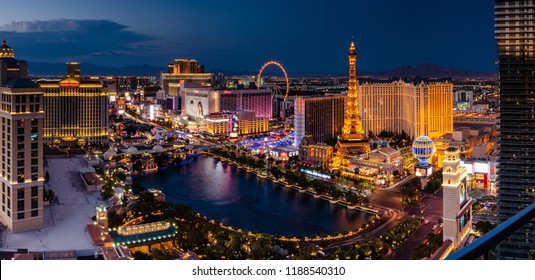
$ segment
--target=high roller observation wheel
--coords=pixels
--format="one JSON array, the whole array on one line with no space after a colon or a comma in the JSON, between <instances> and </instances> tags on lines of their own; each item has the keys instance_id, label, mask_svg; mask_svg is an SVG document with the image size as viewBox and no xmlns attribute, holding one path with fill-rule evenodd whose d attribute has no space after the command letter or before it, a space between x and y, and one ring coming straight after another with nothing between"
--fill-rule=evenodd
<instances>
[{"instance_id":1,"label":"high roller observation wheel","mask_svg":"<svg viewBox=\"0 0 535 280\"><path fill-rule=\"evenodd\" d=\"M285 77L286 85L286 92L284 98L284 103L287 100L289 92L289 79L286 71L282 64L276 61L267 61L261 68L258 75L257 80L257 88L261 88L260 87L261 76L263 71L267 66L272 65L278 66L282 71Z\"/></svg>"}]
</instances>

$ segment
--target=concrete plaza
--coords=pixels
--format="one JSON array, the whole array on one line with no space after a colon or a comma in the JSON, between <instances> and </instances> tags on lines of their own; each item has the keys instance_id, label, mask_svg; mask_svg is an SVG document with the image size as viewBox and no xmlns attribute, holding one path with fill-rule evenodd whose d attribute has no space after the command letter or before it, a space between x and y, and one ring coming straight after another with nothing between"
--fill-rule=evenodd
<instances>
[{"instance_id":1,"label":"concrete plaza","mask_svg":"<svg viewBox=\"0 0 535 280\"><path fill-rule=\"evenodd\" d=\"M95 214L95 207L105 203L101 197L100 192L89 193L85 191L84 187L79 175L79 169L88 166L84 158L80 156L75 156L67 158L51 158L45 159L45 172L48 171L50 176L50 181L44 188L53 190L57 198L55 201L51 202L49 206L45 206L43 228L20 233L15 233L5 232L4 241L2 247L3 250L26 249L33 252L63 250L98 250L93 245L86 231L86 224L91 223L92 218Z\"/></svg>"}]
</instances>

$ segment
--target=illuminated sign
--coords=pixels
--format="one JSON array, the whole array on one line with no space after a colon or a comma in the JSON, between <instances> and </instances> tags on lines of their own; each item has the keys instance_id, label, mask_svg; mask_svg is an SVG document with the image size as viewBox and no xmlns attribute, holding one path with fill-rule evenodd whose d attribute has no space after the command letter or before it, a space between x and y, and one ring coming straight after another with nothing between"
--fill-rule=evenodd
<instances>
[{"instance_id":1,"label":"illuminated sign","mask_svg":"<svg viewBox=\"0 0 535 280\"><path fill-rule=\"evenodd\" d=\"M489 169L488 163L484 162L475 162L474 167L474 172L479 173L483 173L487 174Z\"/></svg>"},{"instance_id":2,"label":"illuminated sign","mask_svg":"<svg viewBox=\"0 0 535 280\"><path fill-rule=\"evenodd\" d=\"M462 208L463 207L465 202L466 202L468 197L467 194L466 186L465 181L462 182L460 186L459 196L460 200L460 208Z\"/></svg>"},{"instance_id":3,"label":"illuminated sign","mask_svg":"<svg viewBox=\"0 0 535 280\"><path fill-rule=\"evenodd\" d=\"M150 105L149 110L149 118L150 120L154 120L155 110L154 105Z\"/></svg>"},{"instance_id":4,"label":"illuminated sign","mask_svg":"<svg viewBox=\"0 0 535 280\"><path fill-rule=\"evenodd\" d=\"M202 117L205 115L209 113L208 110L209 109L208 105L209 101L207 96L205 95L186 95L185 101L186 107L186 115L196 117Z\"/></svg>"},{"instance_id":5,"label":"illuminated sign","mask_svg":"<svg viewBox=\"0 0 535 280\"><path fill-rule=\"evenodd\" d=\"M488 188L488 174L484 173L476 173L474 176L474 178L475 186L478 187Z\"/></svg>"},{"instance_id":6,"label":"illuminated sign","mask_svg":"<svg viewBox=\"0 0 535 280\"><path fill-rule=\"evenodd\" d=\"M471 163L466 163L463 161L461 161L460 165L464 167L467 171L467 173L472 175L474 173L473 168L473 164Z\"/></svg>"},{"instance_id":7,"label":"illuminated sign","mask_svg":"<svg viewBox=\"0 0 535 280\"><path fill-rule=\"evenodd\" d=\"M60 83L60 87L78 87L81 85L78 83Z\"/></svg>"},{"instance_id":8,"label":"illuminated sign","mask_svg":"<svg viewBox=\"0 0 535 280\"><path fill-rule=\"evenodd\" d=\"M459 222L459 230L462 231L466 226L470 220L470 211L467 211L464 215L460 217Z\"/></svg>"},{"instance_id":9,"label":"illuminated sign","mask_svg":"<svg viewBox=\"0 0 535 280\"><path fill-rule=\"evenodd\" d=\"M324 174L314 170L300 169L300 171L308 175L315 176L313 177L318 177L324 179L331 179L331 176L326 174Z\"/></svg>"},{"instance_id":10,"label":"illuminated sign","mask_svg":"<svg viewBox=\"0 0 535 280\"><path fill-rule=\"evenodd\" d=\"M432 175L432 166L416 166L415 171L415 175L418 177L424 177L426 178Z\"/></svg>"}]
</instances>

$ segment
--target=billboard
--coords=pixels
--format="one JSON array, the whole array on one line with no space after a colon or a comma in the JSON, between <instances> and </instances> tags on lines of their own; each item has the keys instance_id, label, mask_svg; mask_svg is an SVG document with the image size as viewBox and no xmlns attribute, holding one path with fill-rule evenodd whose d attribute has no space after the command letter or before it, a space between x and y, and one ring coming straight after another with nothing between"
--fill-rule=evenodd
<instances>
[{"instance_id":1,"label":"billboard","mask_svg":"<svg viewBox=\"0 0 535 280\"><path fill-rule=\"evenodd\" d=\"M475 162L474 167L474 172L477 173L488 173L489 169L488 163L484 162Z\"/></svg>"},{"instance_id":2,"label":"billboard","mask_svg":"<svg viewBox=\"0 0 535 280\"><path fill-rule=\"evenodd\" d=\"M468 199L468 195L466 185L466 180L463 180L463 181L460 186L459 192L460 208L462 208L467 201Z\"/></svg>"},{"instance_id":3,"label":"billboard","mask_svg":"<svg viewBox=\"0 0 535 280\"><path fill-rule=\"evenodd\" d=\"M155 116L155 109L154 105L151 104L149 108L149 118L151 121L154 120Z\"/></svg>"},{"instance_id":4,"label":"billboard","mask_svg":"<svg viewBox=\"0 0 535 280\"><path fill-rule=\"evenodd\" d=\"M186 115L194 117L202 117L205 115L209 114L209 108L208 95L206 94L198 94L190 93L188 92L185 97Z\"/></svg>"},{"instance_id":5,"label":"billboard","mask_svg":"<svg viewBox=\"0 0 535 280\"><path fill-rule=\"evenodd\" d=\"M427 166L423 166L417 165L415 168L415 176L418 177L424 177L426 178L432 175L432 171L433 167L431 165Z\"/></svg>"},{"instance_id":6,"label":"billboard","mask_svg":"<svg viewBox=\"0 0 535 280\"><path fill-rule=\"evenodd\" d=\"M473 175L474 171L473 164L472 162L466 162L465 164L465 161L461 161L460 165L466 169L468 174Z\"/></svg>"},{"instance_id":7,"label":"billboard","mask_svg":"<svg viewBox=\"0 0 535 280\"><path fill-rule=\"evenodd\" d=\"M462 231L468 224L471 219L470 211L466 211L459 219L459 231L462 232Z\"/></svg>"}]
</instances>

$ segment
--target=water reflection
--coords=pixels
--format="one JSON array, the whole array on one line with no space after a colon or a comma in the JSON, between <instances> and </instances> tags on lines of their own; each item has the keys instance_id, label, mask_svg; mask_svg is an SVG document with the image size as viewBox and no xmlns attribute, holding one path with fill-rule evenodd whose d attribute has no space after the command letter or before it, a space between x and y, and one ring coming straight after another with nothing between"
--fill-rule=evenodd
<instances>
[{"instance_id":1,"label":"water reflection","mask_svg":"<svg viewBox=\"0 0 535 280\"><path fill-rule=\"evenodd\" d=\"M255 175L209 157L202 157L193 160L189 166L181 166L142 177L138 179L144 187L161 189L166 195L168 201L188 205L195 211L238 228L273 234L288 235L306 235L322 233L340 232L356 228L370 219L368 214L355 210L349 210L343 207L332 205L328 202L275 184L269 180L260 178Z\"/></svg>"}]
</instances>

